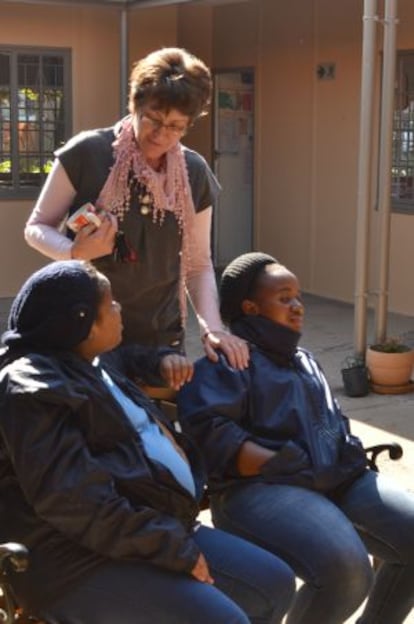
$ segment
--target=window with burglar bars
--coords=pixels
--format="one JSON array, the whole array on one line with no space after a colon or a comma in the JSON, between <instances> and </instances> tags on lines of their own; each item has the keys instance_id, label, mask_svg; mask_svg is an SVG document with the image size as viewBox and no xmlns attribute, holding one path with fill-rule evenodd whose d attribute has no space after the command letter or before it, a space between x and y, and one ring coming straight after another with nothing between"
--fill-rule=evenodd
<instances>
[{"instance_id":1,"label":"window with burglar bars","mask_svg":"<svg viewBox=\"0 0 414 624\"><path fill-rule=\"evenodd\" d=\"M414 213L414 187L413 183L414 177L414 51L398 52L397 57L393 130L392 177L392 208L397 211Z\"/></svg>"},{"instance_id":2,"label":"window with burglar bars","mask_svg":"<svg viewBox=\"0 0 414 624\"><path fill-rule=\"evenodd\" d=\"M0 197L36 197L52 165L54 150L66 141L70 134L70 51L24 48L0 47Z\"/></svg>"}]
</instances>

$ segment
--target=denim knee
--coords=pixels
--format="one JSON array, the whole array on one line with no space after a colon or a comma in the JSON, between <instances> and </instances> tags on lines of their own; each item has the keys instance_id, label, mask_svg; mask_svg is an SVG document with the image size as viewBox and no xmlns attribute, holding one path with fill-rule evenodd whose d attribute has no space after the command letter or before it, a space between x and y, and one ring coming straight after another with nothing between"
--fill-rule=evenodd
<instances>
[{"instance_id":1,"label":"denim knee","mask_svg":"<svg viewBox=\"0 0 414 624\"><path fill-rule=\"evenodd\" d=\"M255 545L250 541L243 540L228 532L210 529L202 526L195 535L195 540L204 553L209 565L211 573L215 581L215 587L223 592L242 608L248 615L252 623L260 624L281 622L282 618L289 608L294 598L296 586L294 573L285 562L268 551Z\"/></svg>"},{"instance_id":2,"label":"denim knee","mask_svg":"<svg viewBox=\"0 0 414 624\"><path fill-rule=\"evenodd\" d=\"M254 583L257 593L263 596L262 601L264 605L267 601L268 607L266 620L252 618L252 622L281 622L284 616L290 608L294 600L296 592L296 578L294 572L285 562L269 553L264 551L271 559L262 560L261 566L255 570L255 576ZM249 609L247 612L251 614L253 610Z\"/></svg>"},{"instance_id":3,"label":"denim knee","mask_svg":"<svg viewBox=\"0 0 414 624\"><path fill-rule=\"evenodd\" d=\"M353 525L336 506L324 497L316 493L296 488L277 486L266 487L260 484L254 484L213 497L212 506L213 524L252 541L282 558L305 583L321 594L331 595L357 604L361 596L365 597L372 583L372 571L367 551Z\"/></svg>"}]
</instances>

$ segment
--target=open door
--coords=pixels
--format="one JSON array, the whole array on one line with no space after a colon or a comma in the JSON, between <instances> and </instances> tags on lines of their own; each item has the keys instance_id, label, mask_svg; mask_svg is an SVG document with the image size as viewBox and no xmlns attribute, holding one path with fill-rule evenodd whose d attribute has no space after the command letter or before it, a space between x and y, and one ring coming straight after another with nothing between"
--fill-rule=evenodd
<instances>
[{"instance_id":1,"label":"open door","mask_svg":"<svg viewBox=\"0 0 414 624\"><path fill-rule=\"evenodd\" d=\"M254 73L252 69L217 71L214 76L214 170L222 187L214 214L213 227L213 255L215 266L220 269L239 254L251 251L253 236L253 161L254 123Z\"/></svg>"}]
</instances>

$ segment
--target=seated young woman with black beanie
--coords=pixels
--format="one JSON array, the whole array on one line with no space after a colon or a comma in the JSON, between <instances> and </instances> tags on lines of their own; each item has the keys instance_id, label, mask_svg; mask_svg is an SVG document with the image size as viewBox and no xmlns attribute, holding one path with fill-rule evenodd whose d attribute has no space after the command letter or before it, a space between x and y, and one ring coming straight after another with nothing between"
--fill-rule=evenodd
<instances>
[{"instance_id":1,"label":"seated young woman with black beanie","mask_svg":"<svg viewBox=\"0 0 414 624\"><path fill-rule=\"evenodd\" d=\"M51 263L31 276L22 287L12 305L1 358L0 385L0 540L22 542L30 549L30 564L26 573L12 575L11 581L20 604L51 624L280 624L294 596L294 576L288 564L245 540L197 523L198 505L205 483L199 455L187 437L176 432L154 405L122 371L122 350L117 352L116 368L108 357L104 364L98 357L120 344L122 329L120 304L113 300L109 281L86 262L71 260ZM190 377L187 361L171 349L146 355L129 347L126 359L128 366L136 365L135 375L163 376L178 385Z\"/></svg>"},{"instance_id":2,"label":"seated young woman with black beanie","mask_svg":"<svg viewBox=\"0 0 414 624\"><path fill-rule=\"evenodd\" d=\"M323 372L311 353L298 347L304 318L304 309L297 277L268 254L253 251L236 258L224 271L220 285L221 315L233 333L250 344L250 361L248 370L238 371L231 367L223 354L216 364L204 358L196 363L192 380L183 386L178 398L179 413L184 430L194 436L203 453L208 470L211 508L214 525L250 540L283 558L303 581L295 601L287 616L286 624L340 624L347 620L368 595L368 600L358 624L402 624L414 605L414 497L384 476L369 469L361 442L351 434L349 424L332 395ZM373 575L368 552L381 562Z\"/></svg>"}]
</instances>

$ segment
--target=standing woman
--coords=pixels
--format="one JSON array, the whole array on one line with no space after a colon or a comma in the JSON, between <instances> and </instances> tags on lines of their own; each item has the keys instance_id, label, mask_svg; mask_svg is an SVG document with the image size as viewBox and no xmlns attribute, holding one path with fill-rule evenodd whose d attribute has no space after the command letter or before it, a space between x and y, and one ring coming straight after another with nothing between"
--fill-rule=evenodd
<instances>
[{"instance_id":1,"label":"standing woman","mask_svg":"<svg viewBox=\"0 0 414 624\"><path fill-rule=\"evenodd\" d=\"M196 312L206 354L213 360L217 359L215 350L220 347L233 365L240 369L247 365L248 351L244 342L224 330L218 310L216 285L210 250L212 207L219 191L219 184L203 157L181 144L180 140L199 117L205 115L211 98L212 83L210 71L200 59L179 48L164 48L150 54L135 64L130 77L129 114L110 128L81 132L56 151L56 159L25 229L26 242L54 260L77 259L92 260L96 267L110 279L116 297L122 305L124 322L124 342L183 348L187 293ZM104 212L101 226L87 225L74 236L68 229L62 234L61 223L88 201Z\"/></svg>"}]
</instances>

